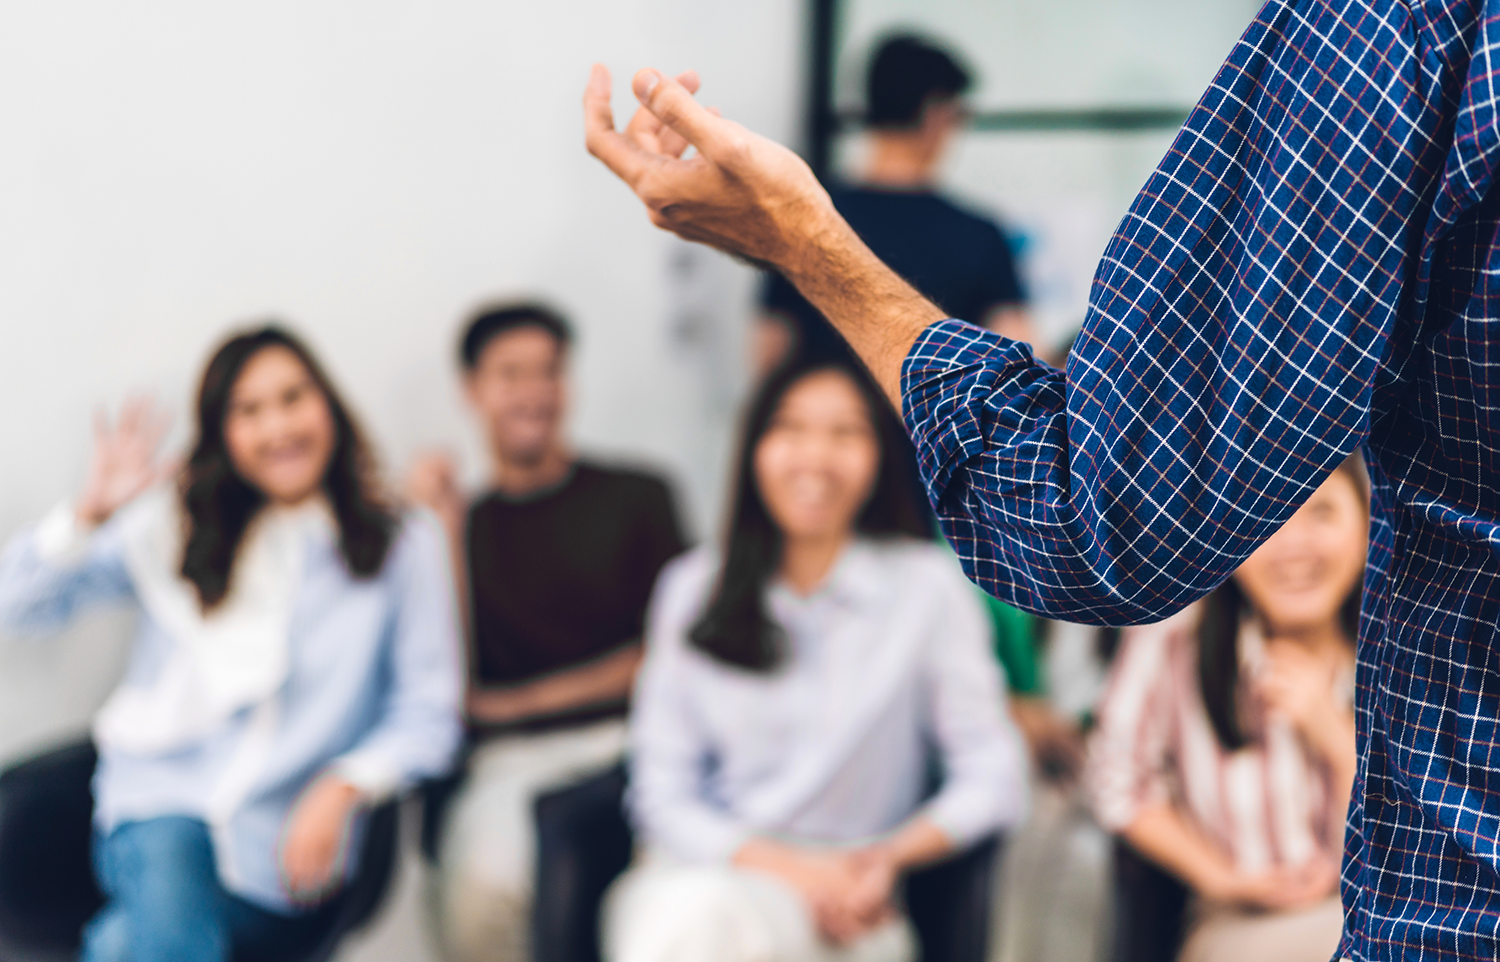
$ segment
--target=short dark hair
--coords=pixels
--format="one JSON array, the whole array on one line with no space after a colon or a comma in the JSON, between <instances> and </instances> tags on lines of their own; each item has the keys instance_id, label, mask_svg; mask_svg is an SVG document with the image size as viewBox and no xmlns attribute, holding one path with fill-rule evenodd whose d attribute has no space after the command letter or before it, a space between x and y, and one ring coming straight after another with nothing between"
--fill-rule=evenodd
<instances>
[{"instance_id":1,"label":"short dark hair","mask_svg":"<svg viewBox=\"0 0 1500 962\"><path fill-rule=\"evenodd\" d=\"M914 34L901 34L889 37L880 44L871 62L867 78L867 125L876 128L907 128L919 124L925 106L934 98L956 98L968 91L973 83L972 73L954 55L933 41Z\"/></svg>"},{"instance_id":2,"label":"short dark hair","mask_svg":"<svg viewBox=\"0 0 1500 962\"><path fill-rule=\"evenodd\" d=\"M460 361L466 371L474 370L484 349L493 338L512 329L529 326L540 328L553 336L564 350L573 343L572 326L554 309L540 302L515 302L485 307L479 310L470 321L460 342Z\"/></svg>"}]
</instances>

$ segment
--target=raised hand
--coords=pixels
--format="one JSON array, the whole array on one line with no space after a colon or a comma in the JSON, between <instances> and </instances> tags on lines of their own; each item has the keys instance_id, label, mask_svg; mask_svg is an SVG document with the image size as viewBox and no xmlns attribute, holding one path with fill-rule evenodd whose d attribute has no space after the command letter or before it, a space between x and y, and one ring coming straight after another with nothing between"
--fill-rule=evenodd
<instances>
[{"instance_id":1,"label":"raised hand","mask_svg":"<svg viewBox=\"0 0 1500 962\"><path fill-rule=\"evenodd\" d=\"M623 132L616 132L610 105L611 76L602 65L595 65L584 97L588 149L626 183L645 204L654 224L677 234L765 264L786 267L818 232L841 223L828 196L805 163L792 151L715 114L693 100L699 79L691 71L674 80L648 69L637 73L632 86L642 105ZM682 157L689 145L697 149L694 156Z\"/></svg>"},{"instance_id":2,"label":"raised hand","mask_svg":"<svg viewBox=\"0 0 1500 962\"><path fill-rule=\"evenodd\" d=\"M1356 769L1356 735L1353 708L1347 695L1339 693L1336 683L1341 670L1349 670L1349 661L1331 653L1315 654L1299 643L1285 640L1272 640L1266 647L1266 663L1252 679L1254 690L1272 712L1287 719L1307 746L1330 766L1330 790L1338 797L1345 797L1352 790Z\"/></svg>"},{"instance_id":3,"label":"raised hand","mask_svg":"<svg viewBox=\"0 0 1500 962\"><path fill-rule=\"evenodd\" d=\"M689 73L674 81L649 68L636 74L632 87L642 107L623 131L616 131L610 104L611 79L606 68L595 64L584 98L587 147L636 193L658 227L780 271L833 323L900 409L900 365L920 331L947 316L878 259L839 214L808 166L792 151L715 114L693 100L697 77Z\"/></svg>"},{"instance_id":4,"label":"raised hand","mask_svg":"<svg viewBox=\"0 0 1500 962\"><path fill-rule=\"evenodd\" d=\"M441 451L422 455L413 465L406 478L406 494L412 502L426 507L435 513L451 537L457 540L462 533L467 501L458 482L457 465L451 456Z\"/></svg>"},{"instance_id":5,"label":"raised hand","mask_svg":"<svg viewBox=\"0 0 1500 962\"><path fill-rule=\"evenodd\" d=\"M171 419L147 398L133 398L126 403L117 422L112 427L103 411L96 413L94 431L94 449L89 470L75 510L80 523L89 526L101 525L121 507L176 470L177 464L162 462L158 457L158 451Z\"/></svg>"}]
</instances>

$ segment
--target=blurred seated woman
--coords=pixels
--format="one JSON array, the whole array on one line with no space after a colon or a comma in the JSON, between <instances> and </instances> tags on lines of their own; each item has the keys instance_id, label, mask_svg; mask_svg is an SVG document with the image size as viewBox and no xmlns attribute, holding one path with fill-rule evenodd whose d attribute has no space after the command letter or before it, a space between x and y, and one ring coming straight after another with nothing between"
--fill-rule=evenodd
<instances>
[{"instance_id":1,"label":"blurred seated woman","mask_svg":"<svg viewBox=\"0 0 1500 962\"><path fill-rule=\"evenodd\" d=\"M897 882L906 870L942 858L1019 819L1026 799L1024 749L1009 720L984 611L952 556L930 542L903 477L893 415L862 373L836 364L782 370L764 385L748 419L724 554L701 548L668 566L658 583L647 630L647 653L630 720L631 810L642 844L636 866L615 884L604 910L604 955L613 962L693 962L838 959L901 962L915 958L914 938L898 904ZM933 772L943 773L935 795L929 792Z\"/></svg>"},{"instance_id":2,"label":"blurred seated woman","mask_svg":"<svg viewBox=\"0 0 1500 962\"><path fill-rule=\"evenodd\" d=\"M1336 950L1343 918L1336 888L1345 819L1355 772L1353 697L1354 644L1368 537L1368 482L1358 458L1351 458L1319 487L1300 510L1204 602L1158 625L1125 631L1104 698L1091 748L1091 786L1100 822L1192 888L1196 902L1180 959L1186 962L1261 960L1325 962Z\"/></svg>"},{"instance_id":3,"label":"blurred seated woman","mask_svg":"<svg viewBox=\"0 0 1500 962\"><path fill-rule=\"evenodd\" d=\"M321 926L319 907L352 875L364 807L448 766L460 736L458 650L453 592L442 537L435 525L396 513L379 495L370 452L331 384L300 342L270 326L229 340L209 361L197 398L197 439L185 467L175 471L156 462L163 423L144 403L129 404L116 426L98 425L91 470L80 498L17 537L0 560L0 620L13 628L54 631L87 606L118 600L138 607L141 616L125 677L95 719L95 868L107 904L85 930L84 962L223 962L236 953L282 958Z\"/></svg>"}]
</instances>

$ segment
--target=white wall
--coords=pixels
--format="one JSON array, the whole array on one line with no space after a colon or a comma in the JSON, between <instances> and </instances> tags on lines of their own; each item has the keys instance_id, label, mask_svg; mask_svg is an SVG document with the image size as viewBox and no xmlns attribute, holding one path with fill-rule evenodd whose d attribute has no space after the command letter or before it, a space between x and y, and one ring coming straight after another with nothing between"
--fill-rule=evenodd
<instances>
[{"instance_id":1,"label":"white wall","mask_svg":"<svg viewBox=\"0 0 1500 962\"><path fill-rule=\"evenodd\" d=\"M56 0L0 5L0 413L0 539L76 489L87 459L90 412L133 391L152 391L177 412L180 445L193 384L207 351L232 325L272 315L288 319L308 336L349 396L393 470L434 442L459 448L477 472L479 449L458 401L451 357L460 317L477 301L509 293L536 293L559 303L579 324L575 434L585 449L649 459L674 471L700 533L717 507L725 427L738 387L740 337L749 299L749 272L651 229L635 199L583 150L579 102L591 61L601 59L615 71L619 119L630 107L628 76L640 66L702 70L705 100L773 137L791 138L800 109L802 10L799 0L707 4L690 0L559 0L549 3L388 0L208 4L187 0ZM49 647L0 647L0 753L76 723L106 685L113 651L94 624Z\"/></svg>"}]
</instances>

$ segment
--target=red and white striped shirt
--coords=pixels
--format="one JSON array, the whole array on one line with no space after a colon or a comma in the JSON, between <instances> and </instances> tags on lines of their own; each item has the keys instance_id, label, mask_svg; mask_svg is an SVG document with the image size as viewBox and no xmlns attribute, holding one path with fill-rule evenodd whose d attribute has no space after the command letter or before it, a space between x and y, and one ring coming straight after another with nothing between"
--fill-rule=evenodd
<instances>
[{"instance_id":1,"label":"red and white striped shirt","mask_svg":"<svg viewBox=\"0 0 1500 962\"><path fill-rule=\"evenodd\" d=\"M1145 808L1168 803L1191 820L1245 872L1304 864L1317 854L1336 860L1340 854L1346 799L1331 789L1328 766L1307 747L1288 721L1261 709L1252 698L1242 698L1246 747L1228 752L1218 740L1203 703L1198 675L1197 605L1164 622L1125 631L1099 710L1099 721L1090 743L1089 787L1096 816L1107 829L1119 833ZM1259 633L1247 626L1240 638L1242 679L1251 677L1264 655Z\"/></svg>"}]
</instances>

